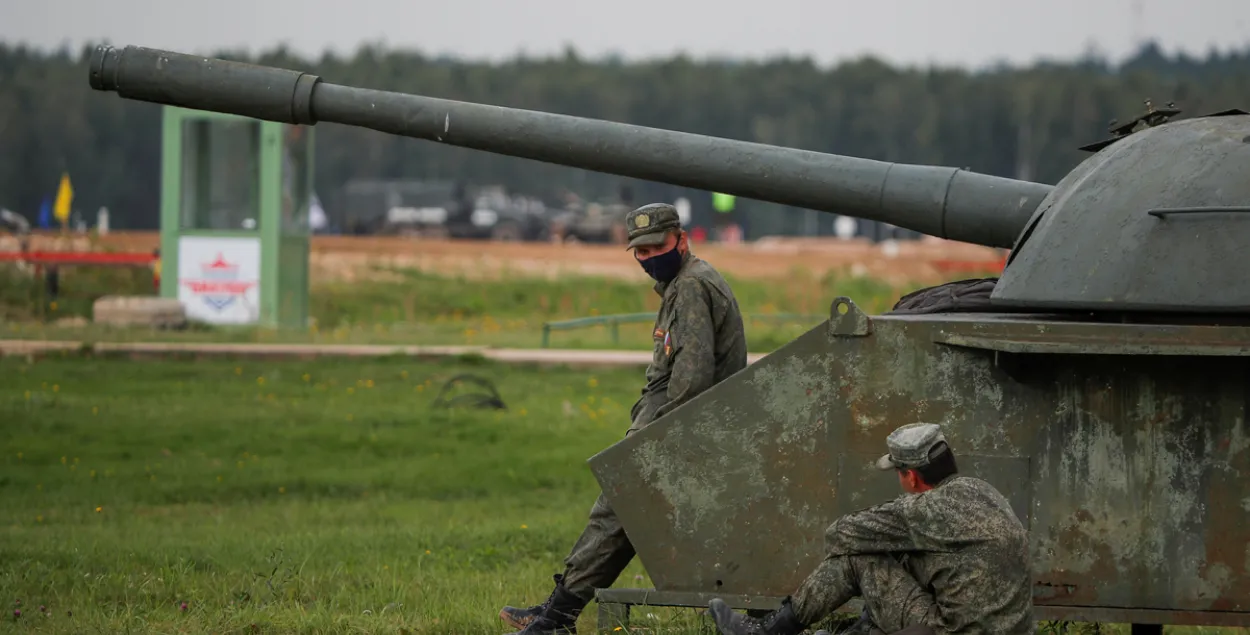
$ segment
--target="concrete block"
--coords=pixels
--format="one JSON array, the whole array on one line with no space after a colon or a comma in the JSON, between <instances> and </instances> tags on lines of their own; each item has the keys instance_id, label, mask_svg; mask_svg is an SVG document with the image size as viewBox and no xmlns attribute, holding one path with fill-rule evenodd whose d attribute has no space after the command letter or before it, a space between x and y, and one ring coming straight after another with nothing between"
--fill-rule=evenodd
<instances>
[{"instance_id":1,"label":"concrete block","mask_svg":"<svg viewBox=\"0 0 1250 635\"><path fill-rule=\"evenodd\" d=\"M95 323L124 327L179 328L185 326L187 321L185 307L177 299L146 296L105 296L96 300L93 306L93 319Z\"/></svg>"}]
</instances>

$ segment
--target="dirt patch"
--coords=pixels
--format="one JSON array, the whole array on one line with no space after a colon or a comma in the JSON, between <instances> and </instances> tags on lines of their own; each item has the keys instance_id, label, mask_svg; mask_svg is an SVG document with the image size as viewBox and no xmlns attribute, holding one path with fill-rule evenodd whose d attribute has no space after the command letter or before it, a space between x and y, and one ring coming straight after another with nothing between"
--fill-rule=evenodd
<instances>
[{"instance_id":1,"label":"dirt patch","mask_svg":"<svg viewBox=\"0 0 1250 635\"><path fill-rule=\"evenodd\" d=\"M495 279L511 277L559 277L565 275L588 275L645 282L645 275L620 245L521 243L440 240L393 237L320 236L312 238L310 272L313 282L348 281L395 278L386 268L412 269L473 279ZM913 241L873 244L865 240L772 237L735 245L706 243L695 245L695 252L729 275L754 279L781 279L793 276L798 269L819 277L831 272L868 276L895 284L936 282L949 277L950 268L962 266L970 276L994 272L1005 251L935 238ZM149 252L160 244L157 233L126 232L93 239L78 236L34 235L31 249L79 251L93 249ZM0 241L0 251L16 250L16 240ZM985 263L981 271L972 270L973 263Z\"/></svg>"},{"instance_id":2,"label":"dirt patch","mask_svg":"<svg viewBox=\"0 0 1250 635\"><path fill-rule=\"evenodd\" d=\"M364 277L387 276L387 272L370 272L371 268L408 268L471 279L496 279L510 277L538 277L555 278L565 275L588 275L644 282L646 276L621 246L574 244L504 243L359 237L329 237L314 240L311 263L313 280L352 280ZM999 250L939 239L877 244L864 241L778 238L734 245L696 244L695 252L729 275L753 279L781 279L793 276L798 269L816 277L832 272L869 276L896 284L939 281L947 277L950 265L984 263L984 272L994 271L1004 253Z\"/></svg>"}]
</instances>

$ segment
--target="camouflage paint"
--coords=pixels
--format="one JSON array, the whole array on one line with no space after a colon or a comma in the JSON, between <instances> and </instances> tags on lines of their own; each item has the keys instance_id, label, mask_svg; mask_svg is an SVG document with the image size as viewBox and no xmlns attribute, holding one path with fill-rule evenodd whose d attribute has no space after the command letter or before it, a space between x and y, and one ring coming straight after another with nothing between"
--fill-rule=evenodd
<instances>
[{"instance_id":1,"label":"camouflage paint","mask_svg":"<svg viewBox=\"0 0 1250 635\"><path fill-rule=\"evenodd\" d=\"M1250 116L1236 113L1180 120L1135 132L1085 160L1059 182L1054 192L1044 201L991 296L997 303L1036 310L1164 311L1188 313L1246 313L1250 303L1250 286L1241 268L1227 265L1240 260L1250 237L1250 180L1245 176L1250 165Z\"/></svg>"},{"instance_id":2,"label":"camouflage paint","mask_svg":"<svg viewBox=\"0 0 1250 635\"><path fill-rule=\"evenodd\" d=\"M1246 421L1250 328L1108 324L1069 321L1049 316L968 314L867 317L845 298L837 299L830 320L652 424L591 458L589 462L659 591L780 597L790 594L821 559L823 529L838 516L897 496L897 480L871 466L884 451L884 437L899 424L920 420L942 423L964 473L982 478L999 487L1030 532L1035 601L1047 619L1111 610L1144 622L1166 610L1166 619L1194 623L1250 623L1250 526L1245 521L1250 499L1250 434Z\"/></svg>"}]
</instances>

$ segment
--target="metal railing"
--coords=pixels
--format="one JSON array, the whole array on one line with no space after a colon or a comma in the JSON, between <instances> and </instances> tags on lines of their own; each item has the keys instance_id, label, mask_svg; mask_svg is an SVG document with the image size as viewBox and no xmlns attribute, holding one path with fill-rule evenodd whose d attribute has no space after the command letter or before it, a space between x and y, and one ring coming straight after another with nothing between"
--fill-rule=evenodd
<instances>
[{"instance_id":1,"label":"metal railing","mask_svg":"<svg viewBox=\"0 0 1250 635\"><path fill-rule=\"evenodd\" d=\"M624 324L654 322L657 313L630 313L587 317L543 323L541 348L549 348L551 331L563 331L605 325L609 327L613 344L619 344L619 325ZM783 323L788 322L806 322L815 323L828 319L828 315L781 313L783 314L755 314L743 316L744 322L758 321Z\"/></svg>"}]
</instances>

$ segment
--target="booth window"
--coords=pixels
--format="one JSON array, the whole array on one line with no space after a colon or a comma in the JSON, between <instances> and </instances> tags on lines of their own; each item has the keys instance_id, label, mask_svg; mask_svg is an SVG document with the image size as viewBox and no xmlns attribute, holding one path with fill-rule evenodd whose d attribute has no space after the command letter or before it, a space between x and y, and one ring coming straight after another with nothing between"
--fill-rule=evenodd
<instances>
[{"instance_id":1,"label":"booth window","mask_svg":"<svg viewBox=\"0 0 1250 635\"><path fill-rule=\"evenodd\" d=\"M284 125L282 149L281 219L282 234L299 235L307 234L309 229L309 217L308 130L303 127L295 125Z\"/></svg>"},{"instance_id":2,"label":"booth window","mask_svg":"<svg viewBox=\"0 0 1250 635\"><path fill-rule=\"evenodd\" d=\"M183 158L181 224L183 229L226 231L250 231L259 229L260 205L260 122L219 119L183 120L182 148Z\"/></svg>"}]
</instances>

